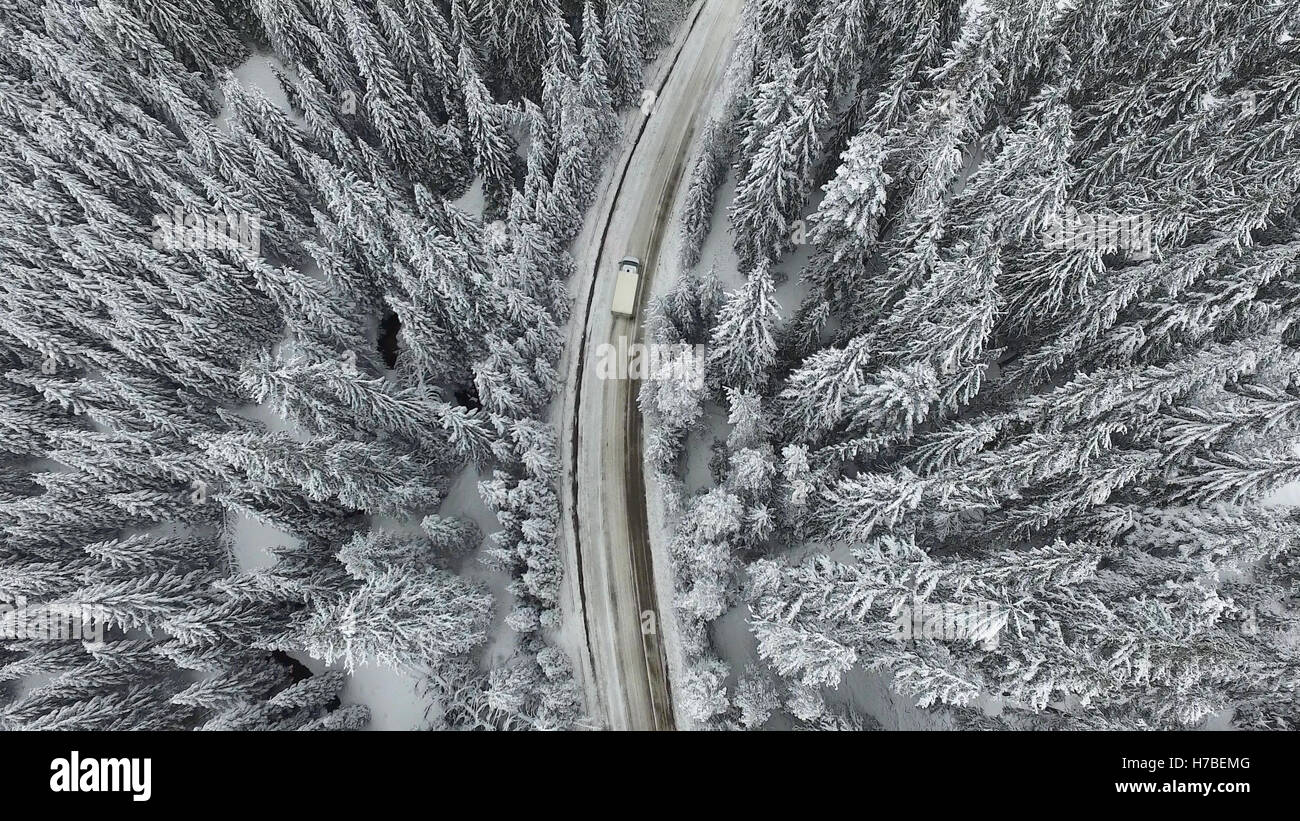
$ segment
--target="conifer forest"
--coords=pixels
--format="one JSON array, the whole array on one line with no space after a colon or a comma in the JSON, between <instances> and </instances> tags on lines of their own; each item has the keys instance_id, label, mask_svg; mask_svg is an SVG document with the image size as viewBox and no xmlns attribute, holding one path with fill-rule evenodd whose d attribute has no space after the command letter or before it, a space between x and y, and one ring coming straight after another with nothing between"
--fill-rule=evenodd
<instances>
[{"instance_id":1,"label":"conifer forest","mask_svg":"<svg viewBox=\"0 0 1300 821\"><path fill-rule=\"evenodd\" d=\"M1300 0L0 0L0 730L1300 730Z\"/></svg>"}]
</instances>

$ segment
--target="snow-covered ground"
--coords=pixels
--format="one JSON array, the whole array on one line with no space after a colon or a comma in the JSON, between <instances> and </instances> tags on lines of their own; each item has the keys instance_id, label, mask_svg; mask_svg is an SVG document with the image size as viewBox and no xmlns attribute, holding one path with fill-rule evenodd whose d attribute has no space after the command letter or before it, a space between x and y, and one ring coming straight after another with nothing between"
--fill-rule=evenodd
<instances>
[{"instance_id":1,"label":"snow-covered ground","mask_svg":"<svg viewBox=\"0 0 1300 821\"><path fill-rule=\"evenodd\" d=\"M1300 506L1300 482L1294 482L1279 489L1264 500L1265 504L1277 505Z\"/></svg>"}]
</instances>

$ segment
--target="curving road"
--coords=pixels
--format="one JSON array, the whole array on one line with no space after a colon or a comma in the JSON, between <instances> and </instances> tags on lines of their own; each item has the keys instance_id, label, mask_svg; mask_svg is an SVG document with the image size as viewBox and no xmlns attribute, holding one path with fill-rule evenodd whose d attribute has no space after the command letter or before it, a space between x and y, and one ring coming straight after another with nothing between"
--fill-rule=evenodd
<instances>
[{"instance_id":1,"label":"curving road","mask_svg":"<svg viewBox=\"0 0 1300 821\"><path fill-rule=\"evenodd\" d=\"M614 196L602 198L604 229L597 238L591 286L575 317L577 359L567 371L571 384L564 403L565 475L563 494L577 575L587 654L583 662L600 703L591 707L601 713L606 728L618 730L670 730L675 728L668 668L659 625L671 612L661 614L654 581L641 453L641 418L636 402L637 382L601 378L595 365L598 346L625 338L628 345L642 338L641 310L657 269L658 258L697 123L709 108L740 16L743 0L704 0L693 12L666 74L619 172L614 175ZM630 253L644 261L640 303L635 319L614 317L609 310L618 259ZM672 591L663 591L666 607Z\"/></svg>"}]
</instances>

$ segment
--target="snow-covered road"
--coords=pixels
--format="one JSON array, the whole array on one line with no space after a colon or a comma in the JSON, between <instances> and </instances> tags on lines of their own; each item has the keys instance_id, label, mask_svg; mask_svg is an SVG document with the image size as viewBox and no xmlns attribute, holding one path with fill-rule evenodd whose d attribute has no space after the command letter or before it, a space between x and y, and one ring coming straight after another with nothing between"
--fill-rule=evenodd
<instances>
[{"instance_id":1,"label":"snow-covered road","mask_svg":"<svg viewBox=\"0 0 1300 821\"><path fill-rule=\"evenodd\" d=\"M704 112L708 112L743 5L742 0L705 0L689 14L681 35L649 88L656 94L647 104L648 120L634 128L635 144L621 155L608 179L611 190L600 195L574 248L581 276L570 336L561 426L563 515L571 595L568 604L580 611L585 647L577 648L582 676L594 701L589 707L608 729L673 729L674 723L661 623L672 616L670 590L656 591L649 539L641 449L641 418L635 402L637 382L602 379L594 365L599 345L626 337L630 343L642 335L640 310L636 319L615 318L609 311L618 260L629 253L643 260L642 303L655 273L660 249L684 171L686 155Z\"/></svg>"}]
</instances>

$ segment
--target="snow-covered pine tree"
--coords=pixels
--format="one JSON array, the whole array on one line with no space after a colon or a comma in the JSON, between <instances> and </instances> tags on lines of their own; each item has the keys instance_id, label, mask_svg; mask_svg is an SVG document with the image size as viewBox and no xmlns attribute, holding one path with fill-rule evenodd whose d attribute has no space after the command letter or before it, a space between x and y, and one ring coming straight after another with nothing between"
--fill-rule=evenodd
<instances>
[{"instance_id":1,"label":"snow-covered pine tree","mask_svg":"<svg viewBox=\"0 0 1300 821\"><path fill-rule=\"evenodd\" d=\"M780 318L780 307L775 298L768 260L762 259L750 273L743 288L729 295L719 311L709 350L710 375L725 386L760 392L766 391L776 356L775 330Z\"/></svg>"}]
</instances>

